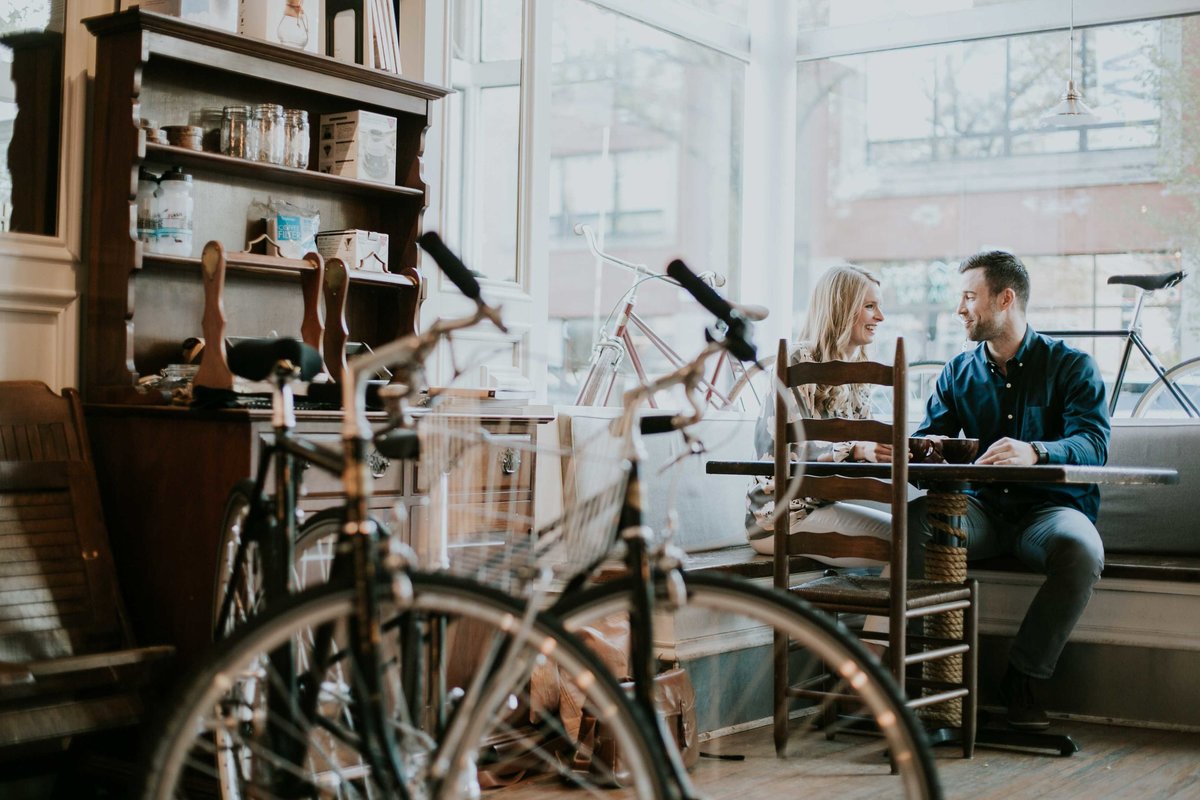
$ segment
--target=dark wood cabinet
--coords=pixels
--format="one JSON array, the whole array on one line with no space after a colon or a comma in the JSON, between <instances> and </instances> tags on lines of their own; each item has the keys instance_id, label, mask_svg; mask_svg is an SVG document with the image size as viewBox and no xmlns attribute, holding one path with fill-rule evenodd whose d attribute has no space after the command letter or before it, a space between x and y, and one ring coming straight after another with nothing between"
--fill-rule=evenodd
<instances>
[{"instance_id":1,"label":"dark wood cabinet","mask_svg":"<svg viewBox=\"0 0 1200 800\"><path fill-rule=\"evenodd\" d=\"M85 21L97 41L90 141L87 271L80 371L102 496L120 582L138 641L176 644L184 665L198 657L209 640L212 591L224 498L235 482L253 474L260 438L271 433L269 412L250 409L199 411L167 405L161 393L138 393L137 380L178 361L183 340L200 334L205 295L199 255L207 240L220 240L228 252L240 251L257 232L247 213L252 202L277 199L320 210L322 230L358 228L389 234L389 273L350 271L345 320L349 339L374 347L414 330L422 289L416 244L427 193L420 160L432 102L445 95L445 89L135 9ZM159 125L187 124L191 110L261 102L308 110L312 145L309 169L303 170L148 142L140 120L152 119ZM319 115L361 109L397 118L396 179L391 185L322 174L316 170ZM298 273L242 268L231 258L224 293L228 336L300 335L302 300ZM193 176L194 233L192 254L167 256L144 252L136 231L136 193L139 168L163 170L178 166ZM415 478L394 464L380 479L375 503L381 515L392 503L413 497ZM335 412L300 412L300 433L337 440L340 416ZM303 504L311 511L338 503L337 480L315 476Z\"/></svg>"}]
</instances>

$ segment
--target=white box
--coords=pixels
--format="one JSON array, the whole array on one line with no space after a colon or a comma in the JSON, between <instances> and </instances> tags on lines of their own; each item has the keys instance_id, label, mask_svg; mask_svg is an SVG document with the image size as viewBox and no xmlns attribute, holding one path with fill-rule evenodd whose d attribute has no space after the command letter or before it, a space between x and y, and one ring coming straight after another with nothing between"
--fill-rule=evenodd
<instances>
[{"instance_id":1,"label":"white box","mask_svg":"<svg viewBox=\"0 0 1200 800\"><path fill-rule=\"evenodd\" d=\"M273 43L293 47L314 53L324 53L321 33L320 0L239 0L238 32L243 35L266 40Z\"/></svg>"},{"instance_id":2,"label":"white box","mask_svg":"<svg viewBox=\"0 0 1200 800\"><path fill-rule=\"evenodd\" d=\"M360 110L350 112L321 115L319 127L318 170L325 173L394 185L396 178L397 118Z\"/></svg>"},{"instance_id":3,"label":"white box","mask_svg":"<svg viewBox=\"0 0 1200 800\"><path fill-rule=\"evenodd\" d=\"M171 15L192 22L231 32L238 32L238 0L122 0L121 7L122 11L136 5L145 11Z\"/></svg>"},{"instance_id":4,"label":"white box","mask_svg":"<svg viewBox=\"0 0 1200 800\"><path fill-rule=\"evenodd\" d=\"M346 230L319 232L316 237L317 250L323 259L339 258L351 269L356 269L366 272L388 272L388 234L356 229Z\"/></svg>"}]
</instances>

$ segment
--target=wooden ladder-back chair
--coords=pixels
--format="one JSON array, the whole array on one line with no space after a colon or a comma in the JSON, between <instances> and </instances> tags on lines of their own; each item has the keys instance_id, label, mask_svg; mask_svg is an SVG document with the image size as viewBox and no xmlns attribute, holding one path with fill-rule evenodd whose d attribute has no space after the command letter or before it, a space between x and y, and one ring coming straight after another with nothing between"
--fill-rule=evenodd
<instances>
[{"instance_id":1,"label":"wooden ladder-back chair","mask_svg":"<svg viewBox=\"0 0 1200 800\"><path fill-rule=\"evenodd\" d=\"M39 382L0 382L0 749L136 723L142 714L141 690L163 670L173 647L134 647L118 591L78 392L68 388L61 397Z\"/></svg>"},{"instance_id":2,"label":"wooden ladder-back chair","mask_svg":"<svg viewBox=\"0 0 1200 800\"><path fill-rule=\"evenodd\" d=\"M805 476L799 490L802 496L834 500L869 500L890 505L892 541L834 531L792 533L781 519L774 531L774 585L832 613L883 616L889 620L889 633L863 636L886 642L890 670L908 698L909 707L927 709L920 713L943 730L933 739L961 738L964 757L972 756L975 737L977 655L976 589L974 580L950 583L907 579L908 438L906 428L906 363L902 338L898 340L893 364L836 361L790 364L787 342L781 340L776 364L778 379L790 390L805 385L871 384L892 387L892 422L836 418L803 420L804 438L814 441L867 441L892 444L893 456L888 480L862 476ZM781 754L786 746L790 699L830 700L828 692L806 686L792 686L788 676L788 645L777 637L775 648L775 744ZM824 577L793 586L787 564L793 555L867 559L889 567L889 577L868 577L856 572L827 571ZM787 425L789 410L782 394L776 398L774 474L777 507L790 500L785 496L790 456L795 451L793 426ZM927 625L927 636L907 632L910 620L946 615L950 624ZM910 665L924 664L924 675L909 677Z\"/></svg>"}]
</instances>

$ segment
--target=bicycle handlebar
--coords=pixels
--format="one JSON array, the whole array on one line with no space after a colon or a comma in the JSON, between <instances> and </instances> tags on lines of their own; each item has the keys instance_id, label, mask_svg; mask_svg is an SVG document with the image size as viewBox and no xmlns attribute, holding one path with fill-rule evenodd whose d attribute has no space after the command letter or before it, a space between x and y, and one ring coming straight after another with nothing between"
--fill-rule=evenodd
<instances>
[{"instance_id":1,"label":"bicycle handlebar","mask_svg":"<svg viewBox=\"0 0 1200 800\"><path fill-rule=\"evenodd\" d=\"M594 233L588 225L580 223L574 226L575 234L584 236L592 253L598 258L648 278L670 278L662 273L655 272L644 265L630 262L602 251L596 243ZM715 271L707 271L699 274L699 278L714 287L722 287L727 283L724 275Z\"/></svg>"},{"instance_id":2,"label":"bicycle handlebar","mask_svg":"<svg viewBox=\"0 0 1200 800\"><path fill-rule=\"evenodd\" d=\"M503 332L508 332L500 317L500 309L492 307L483 300L478 282L458 257L453 254L435 233L428 232L418 240L422 248L429 252L437 264L465 295L475 301L475 311L470 315L453 319L437 319L425 332L410 334L395 340L375 350L349 360L343 385L343 439L367 439L371 437L371 430L366 417L366 394L367 378L383 366L405 364L415 373L423 367L425 359L441 339L454 331L472 326L486 319ZM405 387L404 397L412 397L422 388L410 377Z\"/></svg>"},{"instance_id":3,"label":"bicycle handlebar","mask_svg":"<svg viewBox=\"0 0 1200 800\"><path fill-rule=\"evenodd\" d=\"M668 266L667 273L695 298L704 307L727 325L723 344L733 356L742 361L756 361L756 348L749 338L746 322L734 309L732 305L698 277L680 259L675 259Z\"/></svg>"}]
</instances>

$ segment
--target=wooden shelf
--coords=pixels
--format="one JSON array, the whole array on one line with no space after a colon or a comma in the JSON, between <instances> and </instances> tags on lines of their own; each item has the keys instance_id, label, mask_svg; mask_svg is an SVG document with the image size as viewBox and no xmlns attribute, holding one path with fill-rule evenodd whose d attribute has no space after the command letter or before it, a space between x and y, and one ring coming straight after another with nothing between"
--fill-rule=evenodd
<instances>
[{"instance_id":1,"label":"wooden shelf","mask_svg":"<svg viewBox=\"0 0 1200 800\"><path fill-rule=\"evenodd\" d=\"M424 190L378 183L322 173L315 170L297 168L265 163L169 145L147 143L145 147L145 160L159 162L169 166L177 165L294 186L340 192L357 196L372 195L392 198L403 196L424 200Z\"/></svg>"},{"instance_id":2,"label":"wooden shelf","mask_svg":"<svg viewBox=\"0 0 1200 800\"><path fill-rule=\"evenodd\" d=\"M226 254L227 267L230 271L261 274L298 274L313 269L308 261L293 259L271 258L260 255L234 252ZM172 269L193 270L199 275L201 268L200 257L186 257L143 252L142 261L143 266ZM417 284L407 276L393 273L379 273L359 271L349 271L348 276L351 283L415 288Z\"/></svg>"}]
</instances>

